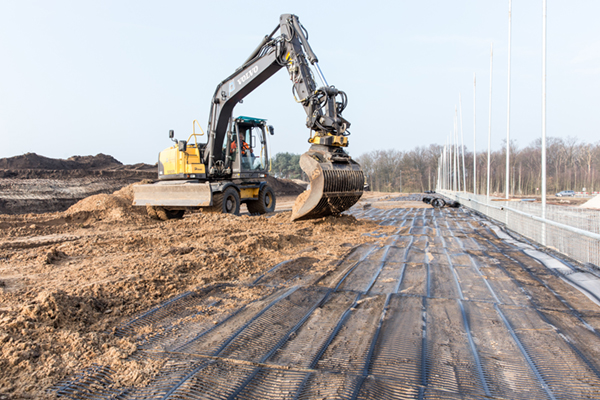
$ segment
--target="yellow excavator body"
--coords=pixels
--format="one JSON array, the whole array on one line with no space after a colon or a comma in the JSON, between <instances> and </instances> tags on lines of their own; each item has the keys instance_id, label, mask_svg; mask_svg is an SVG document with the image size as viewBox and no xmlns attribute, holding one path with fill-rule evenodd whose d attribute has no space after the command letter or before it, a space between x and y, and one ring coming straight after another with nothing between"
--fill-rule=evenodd
<instances>
[{"instance_id":1,"label":"yellow excavator body","mask_svg":"<svg viewBox=\"0 0 600 400\"><path fill-rule=\"evenodd\" d=\"M159 161L162 165L164 175L195 174L205 174L205 165L201 162L199 149L193 145L189 145L185 151L180 151L177 146L170 147L162 151L159 155Z\"/></svg>"}]
</instances>

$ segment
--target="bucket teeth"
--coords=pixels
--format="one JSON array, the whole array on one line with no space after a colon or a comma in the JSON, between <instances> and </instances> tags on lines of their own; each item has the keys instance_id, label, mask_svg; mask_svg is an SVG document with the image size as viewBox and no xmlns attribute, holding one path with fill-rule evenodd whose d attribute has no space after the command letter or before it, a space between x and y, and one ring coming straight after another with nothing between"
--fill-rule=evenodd
<instances>
[{"instance_id":1,"label":"bucket teeth","mask_svg":"<svg viewBox=\"0 0 600 400\"><path fill-rule=\"evenodd\" d=\"M310 151L301 156L300 166L310 179L310 187L297 198L293 208L292 221L314 219L340 213L352 207L362 196L364 185L364 176L359 164L347 157L327 157L327 153L316 151Z\"/></svg>"}]
</instances>

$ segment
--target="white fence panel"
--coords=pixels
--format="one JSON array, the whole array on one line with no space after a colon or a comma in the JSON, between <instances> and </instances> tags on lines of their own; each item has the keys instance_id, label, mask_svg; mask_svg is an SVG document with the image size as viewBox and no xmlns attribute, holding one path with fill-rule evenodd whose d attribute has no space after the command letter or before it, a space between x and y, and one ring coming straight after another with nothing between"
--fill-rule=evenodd
<instances>
[{"instance_id":1,"label":"white fence panel","mask_svg":"<svg viewBox=\"0 0 600 400\"><path fill-rule=\"evenodd\" d=\"M552 248L582 263L590 263L600 267L600 211L570 207L551 205L546 205L546 220L541 219L542 209L540 203L507 201L503 199L490 197L489 203L485 195L474 195L470 193L447 191L440 191L441 194L459 202L463 205L506 225L509 229L548 247Z\"/></svg>"}]
</instances>

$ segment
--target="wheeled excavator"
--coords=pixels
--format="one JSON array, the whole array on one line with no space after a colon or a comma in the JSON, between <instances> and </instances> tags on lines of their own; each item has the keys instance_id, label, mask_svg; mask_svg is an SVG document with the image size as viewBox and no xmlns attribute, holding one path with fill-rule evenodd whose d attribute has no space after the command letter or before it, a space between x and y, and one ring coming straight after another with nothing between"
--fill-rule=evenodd
<instances>
[{"instance_id":1,"label":"wheeled excavator","mask_svg":"<svg viewBox=\"0 0 600 400\"><path fill-rule=\"evenodd\" d=\"M232 117L234 107L253 91L282 68L286 67L293 84L292 90L295 101L301 104L307 114L306 125L310 129L309 141L311 148L300 157L300 166L310 179L309 187L296 200L292 213L292 221L318 218L343 212L356 203L363 194L364 178L361 168L346 152L350 123L341 115L347 104L347 97L344 92L328 84L318 64L318 60L308 42L308 33L295 14L283 14L279 24L258 46L238 69L218 85L212 99L207 130L207 143L198 143L198 137L204 134L195 132L197 121L193 123L194 129L188 140L174 140L174 131L169 131L169 137L176 143L159 154L157 183L134 185L134 205L146 207L150 215L164 220L182 217L185 210L201 208L205 211L239 214L240 203L246 203L249 213L262 214L274 211L276 200L274 191L267 183L268 166L267 135L274 135L274 128L263 119L247 117ZM317 86L311 66L320 78L322 85Z\"/></svg>"}]
</instances>

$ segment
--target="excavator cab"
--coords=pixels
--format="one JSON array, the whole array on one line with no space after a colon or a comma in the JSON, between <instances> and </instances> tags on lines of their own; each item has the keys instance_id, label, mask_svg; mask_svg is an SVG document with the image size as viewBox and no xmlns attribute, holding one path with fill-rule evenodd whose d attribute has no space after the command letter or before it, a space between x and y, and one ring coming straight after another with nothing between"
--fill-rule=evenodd
<instances>
[{"instance_id":1,"label":"excavator cab","mask_svg":"<svg viewBox=\"0 0 600 400\"><path fill-rule=\"evenodd\" d=\"M231 167L233 177L241 178L264 177L268 169L268 157L266 135L266 120L262 119L247 117L238 117L233 122L233 128L230 132L226 144L229 148L229 160Z\"/></svg>"}]
</instances>

